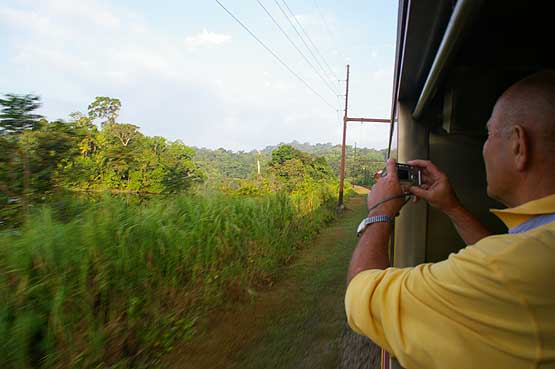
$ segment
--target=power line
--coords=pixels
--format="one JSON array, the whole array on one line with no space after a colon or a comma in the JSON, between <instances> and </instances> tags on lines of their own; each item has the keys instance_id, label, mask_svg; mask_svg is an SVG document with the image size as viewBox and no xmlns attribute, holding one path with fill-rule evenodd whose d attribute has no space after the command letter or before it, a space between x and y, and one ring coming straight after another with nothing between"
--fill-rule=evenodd
<instances>
[{"instance_id":1,"label":"power line","mask_svg":"<svg viewBox=\"0 0 555 369\"><path fill-rule=\"evenodd\" d=\"M338 79L337 75L334 72L321 54L316 46L313 42L312 40L294 14L287 4L285 0L282 0L283 3L292 16L295 20L295 21L299 26L299 27L305 35L320 57L326 65L328 69L335 78L336 79Z\"/></svg>"},{"instance_id":2,"label":"power line","mask_svg":"<svg viewBox=\"0 0 555 369\"><path fill-rule=\"evenodd\" d=\"M320 8L316 0L313 0L315 7L320 18L321 19L325 29L326 29L330 38L335 46L336 49L344 60L346 60L346 58L339 47L338 46L337 37L336 39L335 35L331 29L323 16Z\"/></svg>"},{"instance_id":3,"label":"power line","mask_svg":"<svg viewBox=\"0 0 555 369\"><path fill-rule=\"evenodd\" d=\"M283 66L292 74L298 79L327 105L334 110L336 109L326 100L315 90L303 79L289 67L286 63L282 61L282 59L260 40L254 33L250 31L248 27L244 24L237 18L226 8L224 6L219 0L215 0L228 14L248 32L261 46L273 56Z\"/></svg>"},{"instance_id":4,"label":"power line","mask_svg":"<svg viewBox=\"0 0 555 369\"><path fill-rule=\"evenodd\" d=\"M324 63L327 67L330 73L331 74L336 78L334 79L339 79L335 73L331 68L314 43L304 28L287 4L285 0L281 0L290 13L295 20L301 30L305 35Z\"/></svg>"},{"instance_id":5,"label":"power line","mask_svg":"<svg viewBox=\"0 0 555 369\"><path fill-rule=\"evenodd\" d=\"M304 54L296 45L285 31L281 26L266 8L260 1L261 0L256 0L266 13L272 20L275 25L279 28L282 33L299 53L310 66L318 76L330 90L335 96L336 93L331 86L330 88L330 82L325 79Z\"/></svg>"},{"instance_id":6,"label":"power line","mask_svg":"<svg viewBox=\"0 0 555 369\"><path fill-rule=\"evenodd\" d=\"M304 38L299 31L298 31L296 26L294 25L289 16L282 7L277 0L274 0L274 1L282 13L301 40L313 58L316 63L320 68L324 74L328 74L327 73L318 59L312 51L312 50L307 43Z\"/></svg>"}]
</instances>

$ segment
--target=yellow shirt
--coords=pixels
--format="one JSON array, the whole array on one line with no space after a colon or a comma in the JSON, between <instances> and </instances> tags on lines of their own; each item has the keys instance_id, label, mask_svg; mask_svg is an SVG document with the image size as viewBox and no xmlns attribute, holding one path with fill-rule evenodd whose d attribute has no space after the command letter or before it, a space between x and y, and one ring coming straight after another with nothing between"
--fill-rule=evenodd
<instances>
[{"instance_id":1,"label":"yellow shirt","mask_svg":"<svg viewBox=\"0 0 555 369\"><path fill-rule=\"evenodd\" d=\"M360 273L349 284L345 299L347 319L353 330L368 337L397 358L402 366L408 369L417 368L455 369L460 368L555 368L555 221L523 233L489 236L451 256L446 260L438 263L422 264L412 268L389 268L385 270L367 270ZM494 212L511 228L535 215L555 212L555 194L514 208Z\"/></svg>"}]
</instances>

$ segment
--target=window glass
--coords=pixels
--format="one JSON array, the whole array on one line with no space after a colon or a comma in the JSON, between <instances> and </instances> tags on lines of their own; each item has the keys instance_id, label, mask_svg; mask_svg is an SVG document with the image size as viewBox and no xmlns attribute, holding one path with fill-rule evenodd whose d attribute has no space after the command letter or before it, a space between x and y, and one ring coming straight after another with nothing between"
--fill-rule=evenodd
<instances>
[{"instance_id":1,"label":"window glass","mask_svg":"<svg viewBox=\"0 0 555 369\"><path fill-rule=\"evenodd\" d=\"M394 158L392 159L398 160L398 123L396 119L393 124L393 128L390 147L389 148L389 158Z\"/></svg>"}]
</instances>

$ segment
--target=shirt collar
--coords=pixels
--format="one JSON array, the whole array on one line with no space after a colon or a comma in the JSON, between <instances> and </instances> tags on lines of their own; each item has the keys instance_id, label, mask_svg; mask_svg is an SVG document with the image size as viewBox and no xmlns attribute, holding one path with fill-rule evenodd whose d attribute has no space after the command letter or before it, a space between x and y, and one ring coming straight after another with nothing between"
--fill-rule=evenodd
<instances>
[{"instance_id":1,"label":"shirt collar","mask_svg":"<svg viewBox=\"0 0 555 369\"><path fill-rule=\"evenodd\" d=\"M516 227L524 222L537 215L555 213L555 194L548 196L525 203L516 207L504 209L491 209L490 211L496 215L509 229Z\"/></svg>"}]
</instances>

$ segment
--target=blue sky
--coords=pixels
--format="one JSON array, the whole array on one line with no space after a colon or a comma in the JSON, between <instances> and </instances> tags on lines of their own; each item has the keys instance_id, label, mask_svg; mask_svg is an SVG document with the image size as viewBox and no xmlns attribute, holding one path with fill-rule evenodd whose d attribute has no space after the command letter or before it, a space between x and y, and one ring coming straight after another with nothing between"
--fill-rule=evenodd
<instances>
[{"instance_id":1,"label":"blue sky","mask_svg":"<svg viewBox=\"0 0 555 369\"><path fill-rule=\"evenodd\" d=\"M0 69L3 73L0 83L0 93L34 93L42 96L43 104L40 112L49 119L66 118L70 112L84 111L95 96L117 97L123 102L119 122L137 124L145 134L180 139L187 145L203 147L248 150L290 141L339 143L341 139L341 123L336 109L343 109L343 104L295 50L255 0L219 0L333 107L326 105L267 52L213 0L199 1L182 1L22 0L2 1L0 9ZM371 1L285 0L332 70L324 77L331 86L344 94L344 83L338 84L336 78L345 79L345 64L351 64L349 116L388 118L389 113L393 72L397 1ZM347 143L376 148L386 148L388 129L385 125L350 123ZM268 10L317 69L317 65L276 4L283 4L282 0L259 0Z\"/></svg>"}]
</instances>

